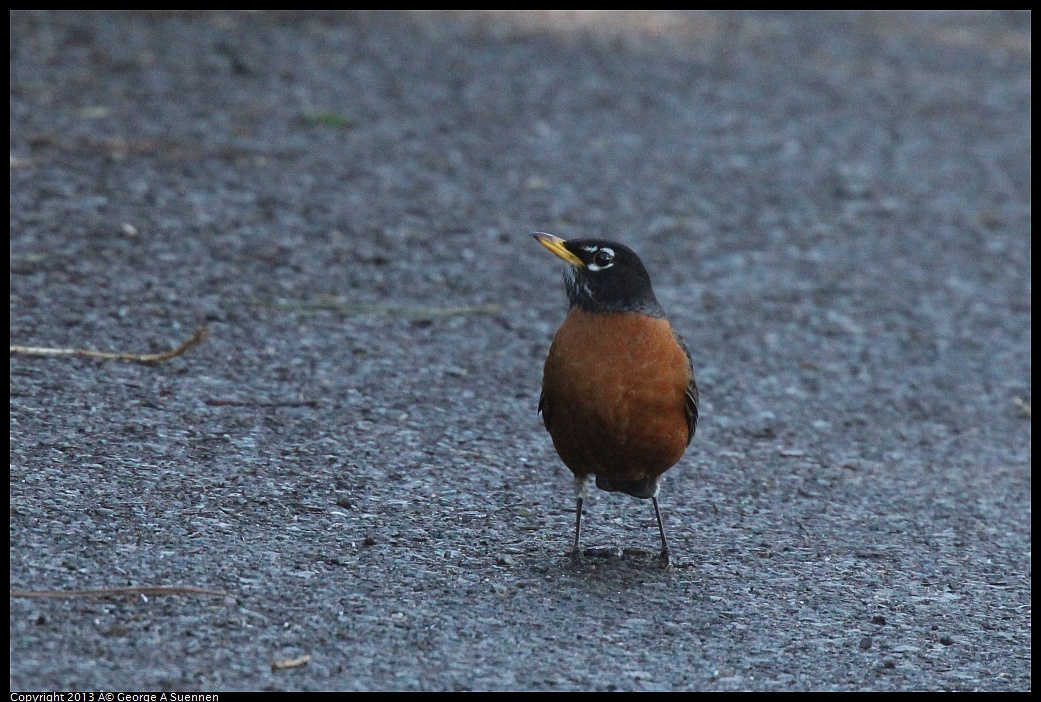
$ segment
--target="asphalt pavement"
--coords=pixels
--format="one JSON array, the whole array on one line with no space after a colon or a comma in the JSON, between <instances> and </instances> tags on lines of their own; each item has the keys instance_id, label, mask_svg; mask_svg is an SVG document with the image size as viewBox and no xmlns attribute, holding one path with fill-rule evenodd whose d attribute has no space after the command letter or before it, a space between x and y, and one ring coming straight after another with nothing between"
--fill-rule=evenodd
<instances>
[{"instance_id":1,"label":"asphalt pavement","mask_svg":"<svg viewBox=\"0 0 1041 702\"><path fill-rule=\"evenodd\" d=\"M181 355L156 363L11 353L10 365L10 688L18 690L1027 690L1031 687L1031 14L1022 12L831 13L595 12L469 13L79 12L10 12L10 344L131 353L162 353L206 326L210 336ZM572 483L536 413L544 356L567 307L559 262L530 238L535 231L623 240L644 258L662 305L691 348L701 391L701 421L692 448L665 477L660 498L675 563L662 569L650 503L599 492L587 503L584 540L601 554L571 558Z\"/></svg>"}]
</instances>

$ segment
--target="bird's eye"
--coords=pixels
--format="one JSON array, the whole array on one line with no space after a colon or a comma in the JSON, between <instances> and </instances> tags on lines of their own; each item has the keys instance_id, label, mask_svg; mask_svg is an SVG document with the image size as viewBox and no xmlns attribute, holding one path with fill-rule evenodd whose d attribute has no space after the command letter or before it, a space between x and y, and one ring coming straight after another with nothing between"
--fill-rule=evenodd
<instances>
[{"instance_id":1,"label":"bird's eye","mask_svg":"<svg viewBox=\"0 0 1041 702\"><path fill-rule=\"evenodd\" d=\"M593 263L600 268L606 268L612 264L614 257L613 252L605 248L606 249L601 249L596 252L593 257Z\"/></svg>"}]
</instances>

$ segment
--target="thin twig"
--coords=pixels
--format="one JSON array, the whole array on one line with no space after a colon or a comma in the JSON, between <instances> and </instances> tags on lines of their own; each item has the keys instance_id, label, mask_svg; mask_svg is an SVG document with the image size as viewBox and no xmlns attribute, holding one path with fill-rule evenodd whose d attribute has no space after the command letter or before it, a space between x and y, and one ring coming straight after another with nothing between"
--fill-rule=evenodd
<instances>
[{"instance_id":1,"label":"thin twig","mask_svg":"<svg viewBox=\"0 0 1041 702\"><path fill-rule=\"evenodd\" d=\"M102 359L123 360L144 363L155 363L165 361L183 354L192 347L206 338L209 332L208 327L201 327L192 337L175 349L161 353L147 354L119 353L102 352L83 349L59 348L42 347L10 346L10 352L39 356L71 355Z\"/></svg>"},{"instance_id":2,"label":"thin twig","mask_svg":"<svg viewBox=\"0 0 1041 702\"><path fill-rule=\"evenodd\" d=\"M191 586L132 586L128 587L101 588L77 590L10 590L10 598L56 599L75 598L81 597L92 598L132 595L156 596L161 595L182 595L227 596L227 592Z\"/></svg>"},{"instance_id":3,"label":"thin twig","mask_svg":"<svg viewBox=\"0 0 1041 702\"><path fill-rule=\"evenodd\" d=\"M306 654L296 658L277 661L272 662L271 667L273 671L293 668L305 665L312 659L311 655Z\"/></svg>"}]
</instances>

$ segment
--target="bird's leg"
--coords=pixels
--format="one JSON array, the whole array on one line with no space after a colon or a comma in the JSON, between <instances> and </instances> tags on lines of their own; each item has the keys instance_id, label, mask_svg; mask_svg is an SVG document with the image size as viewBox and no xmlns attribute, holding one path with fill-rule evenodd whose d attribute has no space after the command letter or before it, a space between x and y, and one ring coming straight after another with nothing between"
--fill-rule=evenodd
<instances>
[{"instance_id":1,"label":"bird's leg","mask_svg":"<svg viewBox=\"0 0 1041 702\"><path fill-rule=\"evenodd\" d=\"M586 486L586 476L579 477L576 474L575 479L576 505L575 534L573 550L573 554L576 555L580 552L580 545L581 525L583 501L587 495Z\"/></svg>"},{"instance_id":2,"label":"bird's leg","mask_svg":"<svg viewBox=\"0 0 1041 702\"><path fill-rule=\"evenodd\" d=\"M669 548L660 511L656 495L652 500L655 511L660 533L662 545L662 550L660 556L667 564L669 561Z\"/></svg>"},{"instance_id":3,"label":"bird's leg","mask_svg":"<svg viewBox=\"0 0 1041 702\"><path fill-rule=\"evenodd\" d=\"M581 524L583 499L580 495L576 500L575 536L574 539L573 553L577 555L580 550L580 544Z\"/></svg>"}]
</instances>

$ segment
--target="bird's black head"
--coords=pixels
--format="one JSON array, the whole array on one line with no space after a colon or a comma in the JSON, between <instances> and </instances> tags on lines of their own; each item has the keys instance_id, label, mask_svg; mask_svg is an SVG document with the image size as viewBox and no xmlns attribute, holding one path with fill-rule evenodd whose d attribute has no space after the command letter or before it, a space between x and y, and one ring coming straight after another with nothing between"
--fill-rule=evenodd
<instances>
[{"instance_id":1,"label":"bird's black head","mask_svg":"<svg viewBox=\"0 0 1041 702\"><path fill-rule=\"evenodd\" d=\"M569 264L564 274L570 304L590 313L618 312L636 312L656 317L665 317L664 313L654 294L649 274L636 253L623 244L599 239L575 239L566 241L548 234L538 233L533 235L537 241Z\"/></svg>"}]
</instances>

